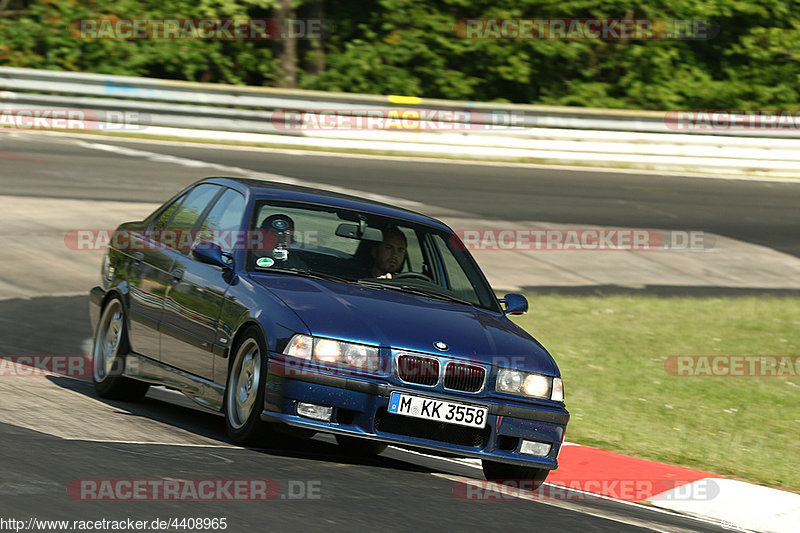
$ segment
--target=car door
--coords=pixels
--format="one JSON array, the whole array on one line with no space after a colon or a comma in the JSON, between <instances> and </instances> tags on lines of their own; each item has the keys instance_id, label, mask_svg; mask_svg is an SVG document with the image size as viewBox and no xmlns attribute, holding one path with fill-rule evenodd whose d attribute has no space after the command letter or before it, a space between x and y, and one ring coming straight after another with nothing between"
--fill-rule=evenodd
<instances>
[{"instance_id":1,"label":"car door","mask_svg":"<svg viewBox=\"0 0 800 533\"><path fill-rule=\"evenodd\" d=\"M172 279L165 298L161 335L161 350L163 362L192 374L213 380L213 368L214 356L212 350L216 340L217 323L230 278L222 267L197 261L191 252L191 246L182 246L171 251L174 258L172 269ZM228 238L230 231L237 230L241 227L245 209L245 197L231 188L223 188L209 207L202 212L190 229L197 239L206 240L211 238L221 246L224 252L231 252L237 240ZM188 224L188 219L180 224Z\"/></svg>"},{"instance_id":2,"label":"car door","mask_svg":"<svg viewBox=\"0 0 800 533\"><path fill-rule=\"evenodd\" d=\"M170 274L174 257L161 247L160 240L163 230L167 228L173 215L187 197L183 194L155 214L151 222L139 230L129 229L129 245L125 253L129 256L130 268L128 277L130 326L129 340L131 349L137 353L155 360L160 360L160 347L159 330L163 309L164 297L171 278Z\"/></svg>"}]
</instances>

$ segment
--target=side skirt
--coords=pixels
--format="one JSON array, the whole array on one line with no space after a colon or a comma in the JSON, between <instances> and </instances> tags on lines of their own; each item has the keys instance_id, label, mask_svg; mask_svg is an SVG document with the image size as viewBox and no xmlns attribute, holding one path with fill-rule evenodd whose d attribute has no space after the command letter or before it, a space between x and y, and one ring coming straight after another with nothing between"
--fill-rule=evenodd
<instances>
[{"instance_id":1,"label":"side skirt","mask_svg":"<svg viewBox=\"0 0 800 533\"><path fill-rule=\"evenodd\" d=\"M180 390L185 395L202 406L216 410L221 411L223 406L225 387L203 378L188 373L132 352L125 356L125 368L123 374L128 377L153 384L166 386Z\"/></svg>"}]
</instances>

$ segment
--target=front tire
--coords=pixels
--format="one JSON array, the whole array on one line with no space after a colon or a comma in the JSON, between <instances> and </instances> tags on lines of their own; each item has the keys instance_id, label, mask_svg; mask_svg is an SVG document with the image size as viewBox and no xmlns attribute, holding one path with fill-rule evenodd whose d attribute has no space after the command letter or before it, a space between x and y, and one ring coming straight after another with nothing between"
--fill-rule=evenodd
<instances>
[{"instance_id":1,"label":"front tire","mask_svg":"<svg viewBox=\"0 0 800 533\"><path fill-rule=\"evenodd\" d=\"M484 474L487 480L500 482L508 480L513 480L517 481L522 480L529 481L533 481L532 489L536 489L540 487L549 474L549 470L545 469L515 465L486 460L482 460L482 466Z\"/></svg>"},{"instance_id":2,"label":"front tire","mask_svg":"<svg viewBox=\"0 0 800 533\"><path fill-rule=\"evenodd\" d=\"M228 374L225 395L225 417L227 433L235 443L243 445L259 445L267 435L266 425L260 418L264 401L264 391L267 372L267 352L260 331L254 326L245 331L232 353L234 354Z\"/></svg>"},{"instance_id":3,"label":"front tire","mask_svg":"<svg viewBox=\"0 0 800 533\"><path fill-rule=\"evenodd\" d=\"M138 401L144 396L149 388L149 384L126 377L122 375L125 363L125 355L129 352L129 348L124 311L122 303L119 298L114 297L109 300L104 308L97 326L93 343L93 382L96 390L102 398L130 401Z\"/></svg>"}]
</instances>

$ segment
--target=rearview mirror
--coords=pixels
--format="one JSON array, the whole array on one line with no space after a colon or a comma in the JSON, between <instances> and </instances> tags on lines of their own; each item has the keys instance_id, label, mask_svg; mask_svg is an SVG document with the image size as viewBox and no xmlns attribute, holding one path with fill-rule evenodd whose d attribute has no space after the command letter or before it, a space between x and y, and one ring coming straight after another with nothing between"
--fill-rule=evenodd
<instances>
[{"instance_id":1,"label":"rearview mirror","mask_svg":"<svg viewBox=\"0 0 800 533\"><path fill-rule=\"evenodd\" d=\"M341 223L336 230L336 235L341 237L378 242L383 242L383 232L379 229L371 227L368 227L363 224Z\"/></svg>"},{"instance_id":2,"label":"rearview mirror","mask_svg":"<svg viewBox=\"0 0 800 533\"><path fill-rule=\"evenodd\" d=\"M498 301L505 306L504 314L509 315L521 315L527 312L529 306L527 299L523 295L516 293L510 293Z\"/></svg>"}]
</instances>

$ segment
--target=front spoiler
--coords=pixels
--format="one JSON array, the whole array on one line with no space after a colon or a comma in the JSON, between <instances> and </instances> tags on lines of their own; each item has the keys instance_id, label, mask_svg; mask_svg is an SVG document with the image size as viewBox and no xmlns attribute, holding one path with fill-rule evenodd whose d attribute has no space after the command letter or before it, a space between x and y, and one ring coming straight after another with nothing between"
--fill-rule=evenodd
<instances>
[{"instance_id":1,"label":"front spoiler","mask_svg":"<svg viewBox=\"0 0 800 533\"><path fill-rule=\"evenodd\" d=\"M570 414L562 407L527 408L501 403L494 399L480 398L466 398L424 392L407 387L378 383L352 378L305 371L300 375L290 377L274 371L271 360L270 378L265 391L265 406L261 414L262 420L320 432L365 438L401 446L419 448L448 454L551 470L558 467L557 459ZM386 413L390 394L395 391L481 405L490 408L484 437L479 444L454 444L462 439L432 440L412 430L406 432L376 424L379 417L396 416ZM334 411L331 421L320 421L300 416L297 412L297 402L302 402L333 407ZM519 453L523 439L551 444L550 452L545 457ZM450 428L455 432L462 428Z\"/></svg>"}]
</instances>

